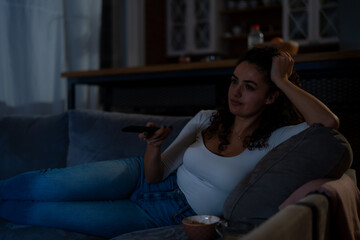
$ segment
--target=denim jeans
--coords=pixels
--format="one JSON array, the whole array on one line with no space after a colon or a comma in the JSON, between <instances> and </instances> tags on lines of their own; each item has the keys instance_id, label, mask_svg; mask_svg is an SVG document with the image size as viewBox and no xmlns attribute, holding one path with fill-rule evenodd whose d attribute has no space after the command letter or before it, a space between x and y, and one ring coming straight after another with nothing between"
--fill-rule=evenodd
<instances>
[{"instance_id":1,"label":"denim jeans","mask_svg":"<svg viewBox=\"0 0 360 240\"><path fill-rule=\"evenodd\" d=\"M66 168L41 170L24 173L8 179L0 181L0 217L17 223L62 228L79 232L110 238L126 232L155 227L177 224L181 223L183 217L195 214L187 202L185 197L178 187L176 180L176 174L171 175L165 180L156 184L148 184L144 178L143 157L130 158L84 164Z\"/></svg>"}]
</instances>

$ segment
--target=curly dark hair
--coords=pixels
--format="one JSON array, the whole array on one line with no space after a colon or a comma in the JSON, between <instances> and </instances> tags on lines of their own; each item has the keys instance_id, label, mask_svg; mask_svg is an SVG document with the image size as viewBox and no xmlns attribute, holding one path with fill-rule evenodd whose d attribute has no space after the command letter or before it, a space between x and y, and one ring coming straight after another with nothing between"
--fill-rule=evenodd
<instances>
[{"instance_id":1,"label":"curly dark hair","mask_svg":"<svg viewBox=\"0 0 360 240\"><path fill-rule=\"evenodd\" d=\"M250 136L246 136L243 142L243 146L251 150L268 146L268 139L273 131L283 126L297 124L304 121L303 117L293 104L290 101L277 87L271 80L271 75L272 58L280 54L277 48L270 47L263 48L254 48L248 51L243 58L240 59L236 66L246 60L248 63L255 64L264 75L265 81L269 86L269 93L279 91L279 95L277 99L274 103L267 106L261 115L259 121L259 127ZM223 151L229 143L228 138L232 131L232 127L235 117L229 110L228 102L225 100L223 105L212 117L210 126L204 132L205 137L209 139L216 135L219 136L220 143L218 147L219 151ZM293 83L300 87L301 86L298 74L293 69L293 73L288 79Z\"/></svg>"}]
</instances>

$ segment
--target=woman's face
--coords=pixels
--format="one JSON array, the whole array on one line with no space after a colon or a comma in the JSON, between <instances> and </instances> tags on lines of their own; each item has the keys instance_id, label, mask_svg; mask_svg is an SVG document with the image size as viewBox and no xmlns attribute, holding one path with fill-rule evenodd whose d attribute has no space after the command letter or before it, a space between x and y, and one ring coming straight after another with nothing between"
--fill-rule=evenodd
<instances>
[{"instance_id":1,"label":"woman's face","mask_svg":"<svg viewBox=\"0 0 360 240\"><path fill-rule=\"evenodd\" d=\"M269 94L268 91L269 85L264 81L265 75L260 71L259 71L256 65L243 61L236 67L234 71L232 76L232 80L228 92L228 101L230 112L239 117L246 118L258 117L262 112L265 108L267 104L273 103L275 99L274 94Z\"/></svg>"}]
</instances>

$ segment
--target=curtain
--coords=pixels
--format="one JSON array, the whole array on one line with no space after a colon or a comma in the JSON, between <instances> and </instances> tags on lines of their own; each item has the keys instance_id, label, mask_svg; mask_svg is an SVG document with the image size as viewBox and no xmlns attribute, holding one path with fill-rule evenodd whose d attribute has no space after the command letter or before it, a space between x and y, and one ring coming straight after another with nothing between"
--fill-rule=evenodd
<instances>
[{"instance_id":1,"label":"curtain","mask_svg":"<svg viewBox=\"0 0 360 240\"><path fill-rule=\"evenodd\" d=\"M65 46L65 67L66 71L96 70L100 68L100 37L102 0L63 0L64 6L64 24ZM98 108L98 87L82 86L78 86L76 100L76 108Z\"/></svg>"},{"instance_id":2,"label":"curtain","mask_svg":"<svg viewBox=\"0 0 360 240\"><path fill-rule=\"evenodd\" d=\"M127 66L137 66L145 64L145 35L144 31L145 25L145 5L144 0L128 0L127 3L127 45L128 52L127 55Z\"/></svg>"},{"instance_id":3,"label":"curtain","mask_svg":"<svg viewBox=\"0 0 360 240\"><path fill-rule=\"evenodd\" d=\"M136 66L145 65L145 0L107 0L103 2L102 16L101 41L101 66L104 68L119 67Z\"/></svg>"},{"instance_id":4,"label":"curtain","mask_svg":"<svg viewBox=\"0 0 360 240\"><path fill-rule=\"evenodd\" d=\"M101 68L111 68L135 66L140 66L145 64L145 36L144 32L145 4L145 0L108 0L103 1L102 10L101 45L101 51L100 64ZM105 86L101 88L100 97L101 103L112 102L110 109L106 108L104 110L119 111L132 111L133 100L132 102L133 93L127 89L113 87ZM118 101L121 101L121 105L126 107L117 108L119 107ZM112 91L108 91L110 87Z\"/></svg>"},{"instance_id":5,"label":"curtain","mask_svg":"<svg viewBox=\"0 0 360 240\"><path fill-rule=\"evenodd\" d=\"M66 108L66 79L61 78L61 72L67 71L99 69L99 37L101 17L101 0L5 0L0 0L0 115L21 114L53 114L63 112ZM80 107L86 107L96 105L96 96L90 95L98 92L94 89L84 88L77 97Z\"/></svg>"}]
</instances>

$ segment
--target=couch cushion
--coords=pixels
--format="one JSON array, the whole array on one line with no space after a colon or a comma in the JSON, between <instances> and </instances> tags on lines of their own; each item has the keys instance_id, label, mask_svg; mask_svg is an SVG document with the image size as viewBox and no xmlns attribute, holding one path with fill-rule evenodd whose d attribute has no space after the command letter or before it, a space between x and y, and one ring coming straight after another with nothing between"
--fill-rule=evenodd
<instances>
[{"instance_id":1,"label":"couch cushion","mask_svg":"<svg viewBox=\"0 0 360 240\"><path fill-rule=\"evenodd\" d=\"M149 121L155 122L159 125L173 125L173 130L171 134L164 144L164 149L171 143L191 117L177 117L137 114L108 112L89 110L73 110L68 112L69 116L69 137L70 139L67 165L70 166L88 162L108 160L136 156L143 156L145 152L146 143L138 138L138 133L132 133L122 132L122 128L129 125L144 125Z\"/></svg>"},{"instance_id":2,"label":"couch cushion","mask_svg":"<svg viewBox=\"0 0 360 240\"><path fill-rule=\"evenodd\" d=\"M289 195L302 185L311 180L319 178L338 178L348 169L352 161L352 151L349 144L342 134L337 131L315 124L307 129L289 139L278 146L271 151L255 166L254 170L241 181L229 195L224 205L224 217L231 221L235 221L245 217L254 217L269 218L277 212L280 205Z\"/></svg>"},{"instance_id":3,"label":"couch cushion","mask_svg":"<svg viewBox=\"0 0 360 240\"><path fill-rule=\"evenodd\" d=\"M174 225L161 227L142 230L140 230L128 233L123 234L111 239L112 240L166 240L190 240L186 234L181 224L177 224L179 225Z\"/></svg>"},{"instance_id":4,"label":"couch cushion","mask_svg":"<svg viewBox=\"0 0 360 240\"><path fill-rule=\"evenodd\" d=\"M66 163L67 149L68 146L67 113L49 116L11 116L0 119L0 179L8 178L22 172L46 168L64 167Z\"/></svg>"},{"instance_id":5,"label":"couch cushion","mask_svg":"<svg viewBox=\"0 0 360 240\"><path fill-rule=\"evenodd\" d=\"M49 240L105 240L104 238L65 230L47 227L36 226L24 225L14 223L6 221L7 220L0 219L0 239L19 240L42 240L40 239Z\"/></svg>"}]
</instances>

